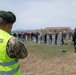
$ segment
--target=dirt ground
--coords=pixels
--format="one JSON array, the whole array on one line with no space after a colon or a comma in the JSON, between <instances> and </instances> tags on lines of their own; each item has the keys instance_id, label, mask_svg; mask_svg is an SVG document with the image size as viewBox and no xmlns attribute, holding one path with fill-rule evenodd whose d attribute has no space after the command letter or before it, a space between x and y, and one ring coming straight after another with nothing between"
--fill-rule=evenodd
<instances>
[{"instance_id":1,"label":"dirt ground","mask_svg":"<svg viewBox=\"0 0 76 75\"><path fill-rule=\"evenodd\" d=\"M27 58L23 59L22 59L18 62L20 62L20 65L21 75L76 75L76 53L72 52L74 53L72 53L67 56L63 58L59 58L61 57L47 59L45 60L46 59L41 59L37 57L35 56L37 55L33 55L29 54Z\"/></svg>"}]
</instances>

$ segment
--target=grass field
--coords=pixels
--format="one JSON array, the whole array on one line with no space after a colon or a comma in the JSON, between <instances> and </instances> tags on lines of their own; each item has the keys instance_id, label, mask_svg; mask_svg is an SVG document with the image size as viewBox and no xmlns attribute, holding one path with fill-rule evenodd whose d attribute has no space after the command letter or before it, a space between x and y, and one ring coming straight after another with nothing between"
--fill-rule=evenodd
<instances>
[{"instance_id":1,"label":"grass field","mask_svg":"<svg viewBox=\"0 0 76 75\"><path fill-rule=\"evenodd\" d=\"M31 42L24 42L25 45L28 51L28 57L24 59L21 59L20 62L20 67L22 75L76 75L76 53L74 51L73 44L72 46L70 41L69 40L68 45L64 45L60 46L54 45L41 44L37 44L30 41ZM66 52L62 52L61 49L66 49Z\"/></svg>"},{"instance_id":2,"label":"grass field","mask_svg":"<svg viewBox=\"0 0 76 75\"><path fill-rule=\"evenodd\" d=\"M60 57L64 57L68 51L68 53L69 53L74 51L73 44L72 46L70 42L67 43L70 45L64 45L60 46L54 45L40 44L36 44L31 42L26 42L25 45L31 54L36 54L37 57L38 55L38 57L43 59L47 59L53 57L51 58ZM61 52L62 49L66 49L66 53Z\"/></svg>"}]
</instances>

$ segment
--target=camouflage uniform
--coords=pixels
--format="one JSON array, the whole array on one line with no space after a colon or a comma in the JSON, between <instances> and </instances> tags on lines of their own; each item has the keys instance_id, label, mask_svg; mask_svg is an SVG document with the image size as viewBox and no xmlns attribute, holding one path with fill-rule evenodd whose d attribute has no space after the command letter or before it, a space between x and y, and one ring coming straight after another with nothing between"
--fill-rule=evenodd
<instances>
[{"instance_id":1,"label":"camouflage uniform","mask_svg":"<svg viewBox=\"0 0 76 75\"><path fill-rule=\"evenodd\" d=\"M7 53L9 57L14 58L20 59L21 58L25 58L28 54L27 50L24 45L25 44L23 44L14 37L12 37L8 42L6 48Z\"/></svg>"}]
</instances>

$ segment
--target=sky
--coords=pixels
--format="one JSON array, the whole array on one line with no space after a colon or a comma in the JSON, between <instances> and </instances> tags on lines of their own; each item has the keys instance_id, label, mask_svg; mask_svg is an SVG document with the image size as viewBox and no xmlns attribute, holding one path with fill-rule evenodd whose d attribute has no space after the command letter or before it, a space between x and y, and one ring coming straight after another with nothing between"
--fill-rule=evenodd
<instances>
[{"instance_id":1,"label":"sky","mask_svg":"<svg viewBox=\"0 0 76 75\"><path fill-rule=\"evenodd\" d=\"M31 30L29 29L34 30L39 29L43 29L47 27L68 27L66 26L73 28L71 29L75 29L76 25L76 0L0 0L0 10L11 11L15 14L17 19L13 26L13 29L11 30L16 30L20 29L29 30L27 29Z\"/></svg>"}]
</instances>

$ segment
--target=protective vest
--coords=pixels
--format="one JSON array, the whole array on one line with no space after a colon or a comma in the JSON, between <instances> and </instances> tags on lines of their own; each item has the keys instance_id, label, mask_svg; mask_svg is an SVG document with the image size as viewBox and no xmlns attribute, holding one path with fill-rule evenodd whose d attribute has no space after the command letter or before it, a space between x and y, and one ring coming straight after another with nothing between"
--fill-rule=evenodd
<instances>
[{"instance_id":1,"label":"protective vest","mask_svg":"<svg viewBox=\"0 0 76 75\"><path fill-rule=\"evenodd\" d=\"M18 60L14 58L10 58L7 54L6 50L6 46L8 41L12 36L6 32L0 29L0 75L20 75L19 65Z\"/></svg>"}]
</instances>

